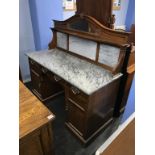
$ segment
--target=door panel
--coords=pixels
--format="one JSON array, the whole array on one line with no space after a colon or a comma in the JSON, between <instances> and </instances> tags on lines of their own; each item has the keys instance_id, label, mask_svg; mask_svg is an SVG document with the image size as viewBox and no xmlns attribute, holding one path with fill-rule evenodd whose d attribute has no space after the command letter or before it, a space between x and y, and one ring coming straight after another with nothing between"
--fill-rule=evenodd
<instances>
[{"instance_id":1,"label":"door panel","mask_svg":"<svg viewBox=\"0 0 155 155\"><path fill-rule=\"evenodd\" d=\"M83 135L85 127L85 112L80 109L80 108L70 101L68 101L68 118L69 124L70 122L72 126L82 134L81 136Z\"/></svg>"}]
</instances>

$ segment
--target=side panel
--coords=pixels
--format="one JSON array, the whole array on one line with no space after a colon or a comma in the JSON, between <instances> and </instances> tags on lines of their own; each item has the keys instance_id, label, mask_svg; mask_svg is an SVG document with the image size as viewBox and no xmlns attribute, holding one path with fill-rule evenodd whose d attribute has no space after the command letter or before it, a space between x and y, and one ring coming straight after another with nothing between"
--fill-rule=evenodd
<instances>
[{"instance_id":1,"label":"side panel","mask_svg":"<svg viewBox=\"0 0 155 155\"><path fill-rule=\"evenodd\" d=\"M20 138L19 154L22 155L54 155L53 142L53 137L51 128L51 124L48 124L44 126L38 130L34 131L31 135L28 135L21 139Z\"/></svg>"}]
</instances>

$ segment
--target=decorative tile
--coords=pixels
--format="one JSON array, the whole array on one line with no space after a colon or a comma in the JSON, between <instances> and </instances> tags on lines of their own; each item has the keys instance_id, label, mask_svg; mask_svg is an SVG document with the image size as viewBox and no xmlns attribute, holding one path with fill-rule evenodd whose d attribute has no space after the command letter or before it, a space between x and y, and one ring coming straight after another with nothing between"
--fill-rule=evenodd
<instances>
[{"instance_id":1,"label":"decorative tile","mask_svg":"<svg viewBox=\"0 0 155 155\"><path fill-rule=\"evenodd\" d=\"M67 49L67 35L63 33L57 32L57 47L64 48L62 49Z\"/></svg>"},{"instance_id":2,"label":"decorative tile","mask_svg":"<svg viewBox=\"0 0 155 155\"><path fill-rule=\"evenodd\" d=\"M69 51L70 51L77 54L81 55L90 59L95 60L96 58L96 54L97 44L96 42L84 39L72 36L69 36Z\"/></svg>"},{"instance_id":3,"label":"decorative tile","mask_svg":"<svg viewBox=\"0 0 155 155\"><path fill-rule=\"evenodd\" d=\"M99 62L103 64L107 65L111 67L115 67L117 65L119 57L120 52L120 48L118 48L116 47L103 44L100 44L99 57L98 63Z\"/></svg>"}]
</instances>

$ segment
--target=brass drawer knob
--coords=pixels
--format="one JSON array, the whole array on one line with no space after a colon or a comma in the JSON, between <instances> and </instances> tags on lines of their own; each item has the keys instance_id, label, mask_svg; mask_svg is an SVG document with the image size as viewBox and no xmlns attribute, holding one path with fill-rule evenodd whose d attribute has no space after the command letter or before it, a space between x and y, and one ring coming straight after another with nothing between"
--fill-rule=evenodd
<instances>
[{"instance_id":1,"label":"brass drawer knob","mask_svg":"<svg viewBox=\"0 0 155 155\"><path fill-rule=\"evenodd\" d=\"M46 68L42 68L42 71L44 74L47 73L48 70Z\"/></svg>"},{"instance_id":2,"label":"brass drawer knob","mask_svg":"<svg viewBox=\"0 0 155 155\"><path fill-rule=\"evenodd\" d=\"M72 94L76 94L75 95L80 93L79 89L77 89L77 88L72 86L71 89L71 91L74 93Z\"/></svg>"},{"instance_id":3,"label":"brass drawer knob","mask_svg":"<svg viewBox=\"0 0 155 155\"><path fill-rule=\"evenodd\" d=\"M61 80L61 78L55 75L54 76L54 80L57 82Z\"/></svg>"},{"instance_id":4,"label":"brass drawer knob","mask_svg":"<svg viewBox=\"0 0 155 155\"><path fill-rule=\"evenodd\" d=\"M33 66L34 62L34 61L30 60L30 62Z\"/></svg>"}]
</instances>

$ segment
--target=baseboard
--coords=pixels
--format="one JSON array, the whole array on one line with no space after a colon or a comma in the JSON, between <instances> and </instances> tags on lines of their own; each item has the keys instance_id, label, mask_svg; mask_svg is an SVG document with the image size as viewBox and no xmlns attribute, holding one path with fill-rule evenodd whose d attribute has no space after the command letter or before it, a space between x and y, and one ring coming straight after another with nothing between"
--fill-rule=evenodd
<instances>
[{"instance_id":1,"label":"baseboard","mask_svg":"<svg viewBox=\"0 0 155 155\"><path fill-rule=\"evenodd\" d=\"M76 137L86 146L90 144L95 137L97 137L97 135L99 135L101 131L105 129L113 120L113 118L111 118L103 124L100 128L91 135L88 137L90 138L84 139L84 137L82 137L74 128L73 129L71 125L70 127L70 125L67 121L65 124L70 131L73 132Z\"/></svg>"}]
</instances>

